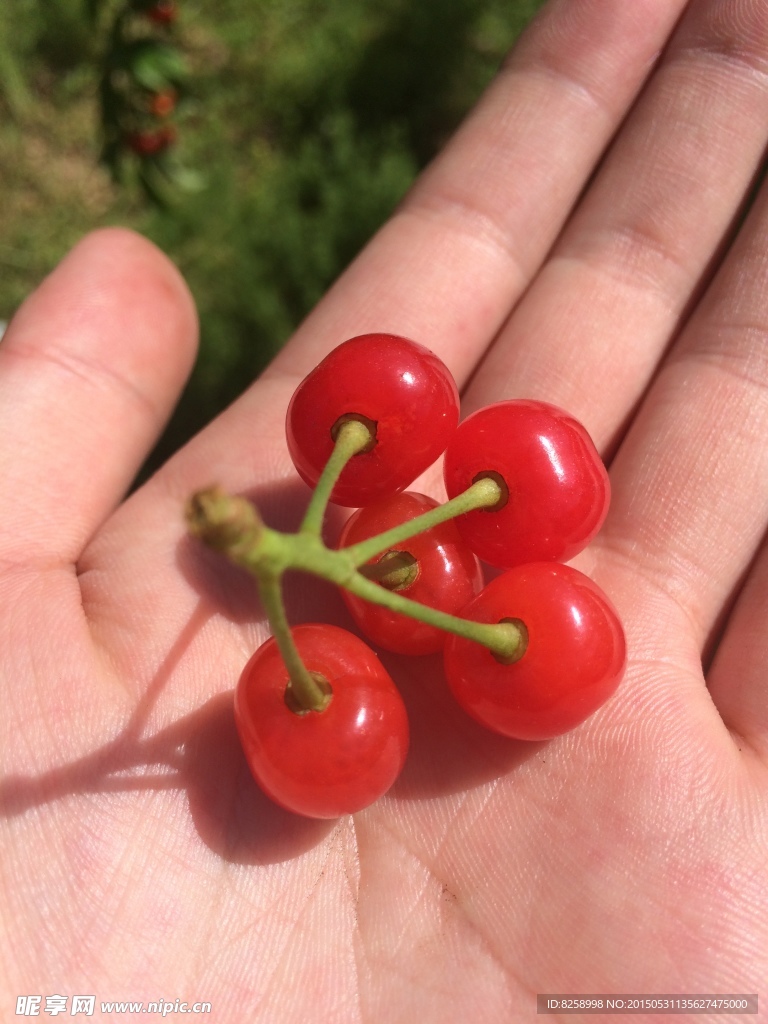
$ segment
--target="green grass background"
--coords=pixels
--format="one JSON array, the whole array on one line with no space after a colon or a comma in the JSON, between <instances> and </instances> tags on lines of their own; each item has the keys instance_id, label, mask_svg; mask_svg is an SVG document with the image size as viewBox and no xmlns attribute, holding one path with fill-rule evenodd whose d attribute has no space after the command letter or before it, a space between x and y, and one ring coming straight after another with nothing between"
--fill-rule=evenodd
<instances>
[{"instance_id":1,"label":"green grass background","mask_svg":"<svg viewBox=\"0 0 768 1024\"><path fill-rule=\"evenodd\" d=\"M98 83L106 36L87 21L84 0L2 0L0 7L0 320L8 320L24 297L86 231L103 224L128 224L153 240L179 265L195 296L201 318L201 349L196 368L171 423L145 468L146 475L246 387L400 200L419 170L434 156L497 70L504 54L542 0L179 0L180 18L175 36L190 66L190 89L179 114L179 158L205 176L200 191L178 194L168 209L153 208L130 180L118 188L99 164Z\"/></svg>"}]
</instances>

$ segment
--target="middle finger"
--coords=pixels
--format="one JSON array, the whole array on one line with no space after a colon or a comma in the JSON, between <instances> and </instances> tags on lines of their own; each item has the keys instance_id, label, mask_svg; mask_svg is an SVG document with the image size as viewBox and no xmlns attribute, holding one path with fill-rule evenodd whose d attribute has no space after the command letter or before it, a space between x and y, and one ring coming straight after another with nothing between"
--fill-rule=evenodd
<instances>
[{"instance_id":1,"label":"middle finger","mask_svg":"<svg viewBox=\"0 0 768 1024\"><path fill-rule=\"evenodd\" d=\"M593 184L541 272L480 367L465 398L465 413L491 401L518 396L541 398L563 406L583 421L601 448L609 445L644 391L664 351L716 259L753 180L765 148L768 117L768 27L763 0L704 0L690 5L656 73L623 128Z\"/></svg>"}]
</instances>

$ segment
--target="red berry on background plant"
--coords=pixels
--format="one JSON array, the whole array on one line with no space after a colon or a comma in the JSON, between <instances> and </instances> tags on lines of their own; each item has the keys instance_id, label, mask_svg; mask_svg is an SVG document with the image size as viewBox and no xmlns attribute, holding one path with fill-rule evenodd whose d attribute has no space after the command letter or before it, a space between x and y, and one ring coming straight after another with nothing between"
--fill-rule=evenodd
<instances>
[{"instance_id":1,"label":"red berry on background plant","mask_svg":"<svg viewBox=\"0 0 768 1024\"><path fill-rule=\"evenodd\" d=\"M447 368L431 351L408 339L388 334L370 334L356 337L336 347L299 385L288 408L286 429L289 452L299 474L308 485L315 486L334 446L334 433L346 418L361 419L375 435L371 446L353 457L342 472L330 499L340 505L359 507L404 489L442 454L458 422L458 396L456 384Z\"/></svg>"},{"instance_id":2,"label":"red berry on background plant","mask_svg":"<svg viewBox=\"0 0 768 1024\"><path fill-rule=\"evenodd\" d=\"M289 677L274 637L258 648L244 669L235 692L235 719L248 764L259 785L275 802L294 812L313 818L332 818L364 809L387 791L400 773L408 749L408 722L402 698L377 656L362 640L346 631L328 624L304 624L292 628L293 639L308 671L329 684L332 696L325 710L296 713L286 695Z\"/></svg>"},{"instance_id":3,"label":"red berry on background plant","mask_svg":"<svg viewBox=\"0 0 768 1024\"><path fill-rule=\"evenodd\" d=\"M159 128L134 132L127 136L127 145L133 152L142 157L154 156L163 152L176 142L176 131L173 125L165 125Z\"/></svg>"},{"instance_id":4,"label":"red berry on background plant","mask_svg":"<svg viewBox=\"0 0 768 1024\"><path fill-rule=\"evenodd\" d=\"M585 428L566 412L550 404L532 400L508 400L482 408L460 423L445 452L444 475L447 493L450 499L467 489L479 477L491 475L507 491L498 507L469 512L455 520L463 537L480 558L501 569L539 560L568 560L586 546L603 523L610 501L610 488L607 472Z\"/></svg>"},{"instance_id":5,"label":"red berry on background plant","mask_svg":"<svg viewBox=\"0 0 768 1024\"><path fill-rule=\"evenodd\" d=\"M450 688L460 705L481 724L504 735L523 740L545 740L571 730L585 720L613 694L623 674L626 658L625 638L617 613L604 593L588 577L569 566L553 563L538 563L519 566L494 579L462 612L463 616L480 622L493 623L510 620L523 625L524 651L518 660L505 664L476 643L452 635L444 648L445 673Z\"/></svg>"},{"instance_id":6,"label":"red berry on background plant","mask_svg":"<svg viewBox=\"0 0 768 1024\"><path fill-rule=\"evenodd\" d=\"M169 116L175 110L177 99L176 90L168 89L152 94L149 98L148 107L151 114L156 117L161 118Z\"/></svg>"},{"instance_id":7,"label":"red berry on background plant","mask_svg":"<svg viewBox=\"0 0 768 1024\"><path fill-rule=\"evenodd\" d=\"M164 25L168 25L174 22L178 15L178 9L174 0L158 0L158 2L145 10L146 16L157 24Z\"/></svg>"},{"instance_id":8,"label":"red berry on background plant","mask_svg":"<svg viewBox=\"0 0 768 1024\"><path fill-rule=\"evenodd\" d=\"M140 156L145 156L152 155L158 152L161 147L160 136L155 130L149 131L145 130L131 133L126 137L126 144L133 152Z\"/></svg>"},{"instance_id":9,"label":"red berry on background plant","mask_svg":"<svg viewBox=\"0 0 768 1024\"><path fill-rule=\"evenodd\" d=\"M368 564L382 569L388 564L395 567L403 561L398 555L412 556L412 564L393 569L379 581L381 585L417 602L450 614L457 614L483 587L483 578L479 561L463 541L453 522L446 522L413 537L395 548L371 559ZM360 598L342 589L342 596L357 624L367 637L385 649L401 654L420 655L435 653L443 649L448 636L444 631ZM345 524L338 546L343 547L368 539L437 507L439 503L427 496L413 492L403 492L356 511Z\"/></svg>"}]
</instances>

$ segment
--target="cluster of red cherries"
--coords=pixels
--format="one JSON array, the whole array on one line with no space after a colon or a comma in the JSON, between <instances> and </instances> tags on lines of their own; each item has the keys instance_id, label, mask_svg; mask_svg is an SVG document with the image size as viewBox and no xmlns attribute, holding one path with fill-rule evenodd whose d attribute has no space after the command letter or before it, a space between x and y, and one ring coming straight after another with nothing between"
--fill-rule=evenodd
<instances>
[{"instance_id":1,"label":"cluster of red cherries","mask_svg":"<svg viewBox=\"0 0 768 1024\"><path fill-rule=\"evenodd\" d=\"M546 740L577 727L612 695L623 674L627 651L621 622L606 595L586 576L566 563L593 539L607 514L611 489L604 466L585 428L560 408L535 400L507 400L482 408L460 422L457 386L446 366L429 350L407 338L371 333L340 344L302 381L289 404L286 427L289 452L301 478L316 489L300 531L289 536L266 528L251 504L212 488L193 496L187 514L192 532L255 574L274 635L249 660L235 691L235 720L250 768L264 791L284 808L312 817L329 818L363 809L388 790L403 767L408 747L408 721L403 700L376 652L356 634L326 623L288 626L280 595L280 579L287 569L303 569L337 583L359 631L382 649L410 656L442 653L447 686L460 706L485 727L518 740ZM447 503L404 489L443 455ZM333 549L322 540L322 525L328 501L355 509ZM500 572L485 586L481 560Z\"/></svg>"},{"instance_id":2,"label":"cluster of red cherries","mask_svg":"<svg viewBox=\"0 0 768 1024\"><path fill-rule=\"evenodd\" d=\"M136 155L142 158L157 156L176 144L178 133L176 125L166 120L172 115L177 105L178 95L177 90L168 84L166 87L152 90L137 107L142 120L149 116L153 122L162 122L143 126L126 134L125 143ZM140 6L137 12L162 29L168 29L176 22L178 15L178 8L176 0L157 0L148 5Z\"/></svg>"}]
</instances>

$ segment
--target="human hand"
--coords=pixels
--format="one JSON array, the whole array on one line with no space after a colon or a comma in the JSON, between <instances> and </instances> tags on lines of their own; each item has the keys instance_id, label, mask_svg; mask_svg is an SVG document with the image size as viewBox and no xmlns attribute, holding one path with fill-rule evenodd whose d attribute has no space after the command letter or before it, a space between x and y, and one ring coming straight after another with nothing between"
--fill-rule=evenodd
<instances>
[{"instance_id":1,"label":"human hand","mask_svg":"<svg viewBox=\"0 0 768 1024\"><path fill-rule=\"evenodd\" d=\"M21 308L0 347L0 428L3 489L0 539L3 735L2 1006L25 994L88 994L111 999L211 1001L211 1021L276 1020L496 1021L533 1018L536 992L754 993L768 974L768 704L766 697L768 394L766 267L768 196L760 190L742 224L744 205L764 160L768 116L768 26L760 0L669 0L554 0L531 28L479 106L382 231L347 271L259 381L125 503L117 505L177 395L194 354L195 314L179 276L148 243L119 230L88 237ZM251 582L185 537L181 508L190 492L213 481L254 497L269 523L296 525L308 498L288 460L283 433L284 411L296 383L331 348L349 336L379 330L410 336L438 352L464 387L464 413L501 398L532 396L563 406L584 422L610 461L614 501L603 532L577 562L611 595L627 628L630 662L618 694L580 729L548 744L516 743L485 733L447 697L438 659L385 658L409 706L413 744L405 772L390 794L363 813L336 823L304 821L273 806L252 782L235 736L230 693L246 659L267 634ZM290 593L292 622L332 618L349 627L341 602L324 584L302 581Z\"/></svg>"}]
</instances>

